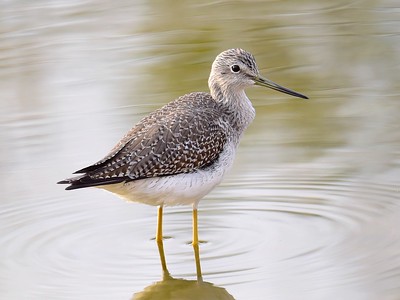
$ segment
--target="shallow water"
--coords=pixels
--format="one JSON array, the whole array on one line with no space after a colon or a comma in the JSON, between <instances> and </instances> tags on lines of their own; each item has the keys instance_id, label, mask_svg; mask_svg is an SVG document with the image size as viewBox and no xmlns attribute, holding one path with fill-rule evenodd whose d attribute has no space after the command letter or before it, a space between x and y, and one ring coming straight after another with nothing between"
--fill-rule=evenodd
<instances>
[{"instance_id":1,"label":"shallow water","mask_svg":"<svg viewBox=\"0 0 400 300\"><path fill-rule=\"evenodd\" d=\"M174 299L184 299L186 293L204 299L399 299L400 295L400 77L399 9L396 1L300 1L183 3L112 1L15 1L1 4L0 17L0 118L0 176L1 188L0 211L0 295L2 299L158 299L165 299L173 292L182 292ZM255 54L261 73L272 80L309 96L307 102L258 87L247 91L257 111L256 119L244 136L232 171L222 184L202 201L199 209L200 253L204 284L198 286L191 237L191 209L187 207L166 208L164 212L165 254L171 278L162 279L159 254L155 241L156 209L145 205L125 203L109 193L94 189L67 192L54 183L101 158L127 130L145 114L184 93L207 90L207 79L211 62L218 53L230 47L242 47Z\"/></svg>"}]
</instances>

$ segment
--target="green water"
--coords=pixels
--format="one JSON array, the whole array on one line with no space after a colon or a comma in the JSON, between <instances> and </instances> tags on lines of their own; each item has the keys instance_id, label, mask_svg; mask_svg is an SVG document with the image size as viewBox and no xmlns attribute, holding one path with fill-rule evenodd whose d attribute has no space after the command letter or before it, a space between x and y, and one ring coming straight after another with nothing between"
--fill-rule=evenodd
<instances>
[{"instance_id":1,"label":"green water","mask_svg":"<svg viewBox=\"0 0 400 300\"><path fill-rule=\"evenodd\" d=\"M395 300L400 298L400 80L398 71L400 66L400 10L397 1L210 1L120 1L13 1L0 3L0 259L0 299L166 299L176 291L175 298L208 299L309 299ZM165 256L172 278L163 281L158 250L155 241L156 209L145 205L125 203L113 195L96 189L67 192L55 183L81 168L102 158L133 124L147 113L183 94L194 91L207 91L207 80L211 64L217 54L231 47L240 47L254 53L261 73L273 81L310 96L306 101L261 88L248 89L247 93L256 108L257 116L242 140L233 170L218 188L200 202L199 213L200 253L204 284L200 287L195 283L196 271L191 240L191 207L165 208L164 233L171 238L164 241Z\"/></svg>"}]
</instances>

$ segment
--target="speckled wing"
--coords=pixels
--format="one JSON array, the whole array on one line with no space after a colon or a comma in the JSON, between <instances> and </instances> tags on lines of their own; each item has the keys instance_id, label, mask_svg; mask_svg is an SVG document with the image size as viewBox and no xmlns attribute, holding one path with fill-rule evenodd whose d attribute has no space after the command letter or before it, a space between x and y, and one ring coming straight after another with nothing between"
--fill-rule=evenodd
<instances>
[{"instance_id":1,"label":"speckled wing","mask_svg":"<svg viewBox=\"0 0 400 300\"><path fill-rule=\"evenodd\" d=\"M134 127L128 133L114 148L106 157L95 164L80 170L74 173L84 173L83 175L59 182L71 184L67 189L72 189L109 184L146 178L188 173L207 167L217 159L227 140L226 125L217 102L207 93L193 93L181 97L161 108L153 112L143 119Z\"/></svg>"}]
</instances>

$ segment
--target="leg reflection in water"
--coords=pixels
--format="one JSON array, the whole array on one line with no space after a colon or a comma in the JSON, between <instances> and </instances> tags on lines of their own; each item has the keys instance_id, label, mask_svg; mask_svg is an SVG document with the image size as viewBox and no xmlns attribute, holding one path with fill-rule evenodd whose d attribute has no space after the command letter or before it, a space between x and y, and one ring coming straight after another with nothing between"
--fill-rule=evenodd
<instances>
[{"instance_id":1,"label":"leg reflection in water","mask_svg":"<svg viewBox=\"0 0 400 300\"><path fill-rule=\"evenodd\" d=\"M193 232L193 245L196 268L197 280L190 280L173 278L168 271L164 250L162 235L162 207L158 210L158 222L156 238L159 252L162 270L163 273L162 280L154 283L144 288L144 290L133 295L132 300L174 300L178 299L183 300L202 300L206 299L221 300L235 300L224 288L212 285L212 283L203 281L201 270L199 249L199 245L197 237L197 230ZM197 224L197 212L193 211L193 222Z\"/></svg>"}]
</instances>

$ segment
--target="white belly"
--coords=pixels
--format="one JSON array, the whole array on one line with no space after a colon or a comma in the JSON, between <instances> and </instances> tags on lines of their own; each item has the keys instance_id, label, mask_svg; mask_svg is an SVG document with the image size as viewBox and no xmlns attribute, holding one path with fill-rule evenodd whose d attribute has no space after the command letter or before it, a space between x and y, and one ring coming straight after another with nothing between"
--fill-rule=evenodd
<instances>
[{"instance_id":1,"label":"white belly","mask_svg":"<svg viewBox=\"0 0 400 300\"><path fill-rule=\"evenodd\" d=\"M222 181L224 174L229 170L233 163L236 147L233 145L224 150L217 161L209 168L191 173L180 174L171 176L155 177L109 185L99 186L98 187L112 192L129 201L143 203L150 205L163 205L167 206L180 205L192 205L196 208L200 200Z\"/></svg>"}]
</instances>

